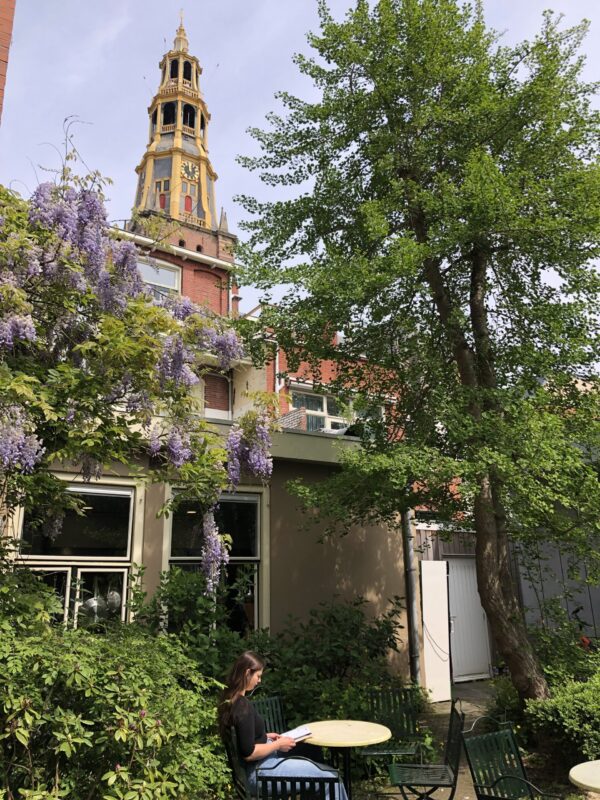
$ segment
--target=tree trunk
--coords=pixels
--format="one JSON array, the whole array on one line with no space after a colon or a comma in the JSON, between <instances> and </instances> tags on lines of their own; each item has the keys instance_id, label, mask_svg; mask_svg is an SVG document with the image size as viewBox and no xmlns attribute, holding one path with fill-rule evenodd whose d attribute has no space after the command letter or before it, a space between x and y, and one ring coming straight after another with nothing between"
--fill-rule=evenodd
<instances>
[{"instance_id":1,"label":"tree trunk","mask_svg":"<svg viewBox=\"0 0 600 800\"><path fill-rule=\"evenodd\" d=\"M511 679L523 703L527 699L543 699L549 696L548 684L530 643L510 567L510 555L508 538L504 523L504 512L494 489L494 477L488 475L481 481L480 490L474 505L476 537L476 563L478 587L482 605L488 617L496 645L510 671Z\"/></svg>"}]
</instances>

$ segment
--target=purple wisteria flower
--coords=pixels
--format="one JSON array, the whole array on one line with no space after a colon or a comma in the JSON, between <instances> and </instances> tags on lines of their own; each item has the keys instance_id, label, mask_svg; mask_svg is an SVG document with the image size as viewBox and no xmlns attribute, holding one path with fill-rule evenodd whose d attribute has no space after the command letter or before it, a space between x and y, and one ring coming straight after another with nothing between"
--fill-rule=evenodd
<instances>
[{"instance_id":1,"label":"purple wisteria flower","mask_svg":"<svg viewBox=\"0 0 600 800\"><path fill-rule=\"evenodd\" d=\"M169 459L173 465L177 468L181 467L192 459L193 455L193 451L190 445L190 437L188 433L176 427L171 429L166 441L166 448Z\"/></svg>"},{"instance_id":2,"label":"purple wisteria flower","mask_svg":"<svg viewBox=\"0 0 600 800\"><path fill-rule=\"evenodd\" d=\"M210 348L218 357L221 369L225 370L229 369L233 360L243 357L243 347L235 332L231 329L220 332L217 330L209 330L208 333Z\"/></svg>"},{"instance_id":3,"label":"purple wisteria flower","mask_svg":"<svg viewBox=\"0 0 600 800\"><path fill-rule=\"evenodd\" d=\"M227 462L227 468L230 484L235 488L239 485L242 470L246 469L251 474L265 481L269 480L272 474L273 462L270 454L271 444L270 423L269 416L265 413L260 413L248 420L243 427L236 423L232 427L226 442Z\"/></svg>"},{"instance_id":4,"label":"purple wisteria flower","mask_svg":"<svg viewBox=\"0 0 600 800\"><path fill-rule=\"evenodd\" d=\"M128 297L137 297L144 289L144 284L138 268L138 253L135 246L132 242L124 241L111 243L112 257L116 275L119 279L121 289Z\"/></svg>"},{"instance_id":5,"label":"purple wisteria flower","mask_svg":"<svg viewBox=\"0 0 600 800\"><path fill-rule=\"evenodd\" d=\"M201 562L202 570L206 580L206 588L207 594L212 594L215 590L218 584L222 566L228 563L229 559L229 554L224 542L218 531L213 511L209 511L204 515L203 522L203 542L201 554Z\"/></svg>"},{"instance_id":6,"label":"purple wisteria flower","mask_svg":"<svg viewBox=\"0 0 600 800\"><path fill-rule=\"evenodd\" d=\"M41 441L36 434L30 432L31 424L21 409L16 406L10 406L0 411L0 471L16 470L26 474L32 472L36 465L41 459L45 451Z\"/></svg>"},{"instance_id":7,"label":"purple wisteria flower","mask_svg":"<svg viewBox=\"0 0 600 800\"><path fill-rule=\"evenodd\" d=\"M181 337L177 335L166 337L163 346L163 350L156 367L159 377L162 386L169 381L173 381L176 386L180 384L189 388L199 382L198 376L194 373L189 365L193 359L191 351L185 346Z\"/></svg>"},{"instance_id":8,"label":"purple wisteria flower","mask_svg":"<svg viewBox=\"0 0 600 800\"><path fill-rule=\"evenodd\" d=\"M157 426L153 426L150 432L149 441L149 452L152 457L157 456L161 448L160 431Z\"/></svg>"},{"instance_id":9,"label":"purple wisteria flower","mask_svg":"<svg viewBox=\"0 0 600 800\"><path fill-rule=\"evenodd\" d=\"M167 294L155 299L155 304L168 310L176 320L183 321L193 314L201 312L199 308L189 297L170 294Z\"/></svg>"},{"instance_id":10,"label":"purple wisteria flower","mask_svg":"<svg viewBox=\"0 0 600 800\"><path fill-rule=\"evenodd\" d=\"M8 349L12 348L19 342L34 342L36 339L36 332L34 323L31 315L27 314L21 315L11 315L4 319L0 320L0 346Z\"/></svg>"}]
</instances>

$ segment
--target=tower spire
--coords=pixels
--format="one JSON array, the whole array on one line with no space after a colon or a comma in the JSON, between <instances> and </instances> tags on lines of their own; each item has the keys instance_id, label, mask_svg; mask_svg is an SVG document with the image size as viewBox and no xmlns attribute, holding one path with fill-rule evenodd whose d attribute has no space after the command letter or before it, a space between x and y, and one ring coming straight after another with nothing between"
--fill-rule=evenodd
<instances>
[{"instance_id":1,"label":"tower spire","mask_svg":"<svg viewBox=\"0 0 600 800\"><path fill-rule=\"evenodd\" d=\"M188 53L189 44L186 32L183 23L183 9L180 9L180 24L177 30L173 48L176 51Z\"/></svg>"},{"instance_id":2,"label":"tower spire","mask_svg":"<svg viewBox=\"0 0 600 800\"><path fill-rule=\"evenodd\" d=\"M201 66L197 58L188 52L188 40L181 11L179 24L173 46L160 61L161 79L158 90L149 107L150 127L149 141L137 171L139 176L138 191L135 206L138 210L162 213L184 224L211 230L218 230L214 193L214 184L217 178L208 156L208 130L210 115L200 89Z\"/></svg>"}]
</instances>

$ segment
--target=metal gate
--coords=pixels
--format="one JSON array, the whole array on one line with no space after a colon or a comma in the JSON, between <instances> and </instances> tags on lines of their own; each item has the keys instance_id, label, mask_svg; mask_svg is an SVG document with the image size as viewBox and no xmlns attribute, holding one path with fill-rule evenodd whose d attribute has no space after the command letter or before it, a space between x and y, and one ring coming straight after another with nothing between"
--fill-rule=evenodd
<instances>
[{"instance_id":1,"label":"metal gate","mask_svg":"<svg viewBox=\"0 0 600 800\"><path fill-rule=\"evenodd\" d=\"M489 635L486 617L477 588L475 558L448 558L449 572L449 600L452 678L454 682L458 682L491 677L491 657Z\"/></svg>"}]
</instances>

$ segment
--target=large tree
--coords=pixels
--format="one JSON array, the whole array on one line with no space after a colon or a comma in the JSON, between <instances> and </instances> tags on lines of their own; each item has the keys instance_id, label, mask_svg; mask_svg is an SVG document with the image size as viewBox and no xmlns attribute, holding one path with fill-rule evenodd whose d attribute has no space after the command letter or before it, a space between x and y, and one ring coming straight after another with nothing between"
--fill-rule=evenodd
<instances>
[{"instance_id":1,"label":"large tree","mask_svg":"<svg viewBox=\"0 0 600 800\"><path fill-rule=\"evenodd\" d=\"M598 255L600 223L597 114L590 105L594 87L582 81L579 49L587 24L567 30L548 12L536 39L508 48L484 24L482 7L449 0L359 0L343 21L334 21L324 1L319 4L321 31L309 38L315 57L297 56L299 68L319 89L319 100L307 102L283 93L284 113L270 116L267 131L253 130L262 152L241 160L281 193L273 203L242 198L250 218L244 280L261 287L267 300L277 283L290 285L281 303L264 309L262 319L294 361L308 360L317 372L320 359L335 359L340 366L336 385L365 410L384 406L388 413L381 423L373 413L362 451L349 455L339 476L304 494L335 518L347 521L371 516L390 519L406 506L427 503L474 532L479 592L499 651L522 698L546 696L549 687L529 643L510 567L510 541L530 542L553 538L594 561L597 551L600 494L592 457L599 443L597 302L599 282L593 259Z\"/></svg>"}]
</instances>

